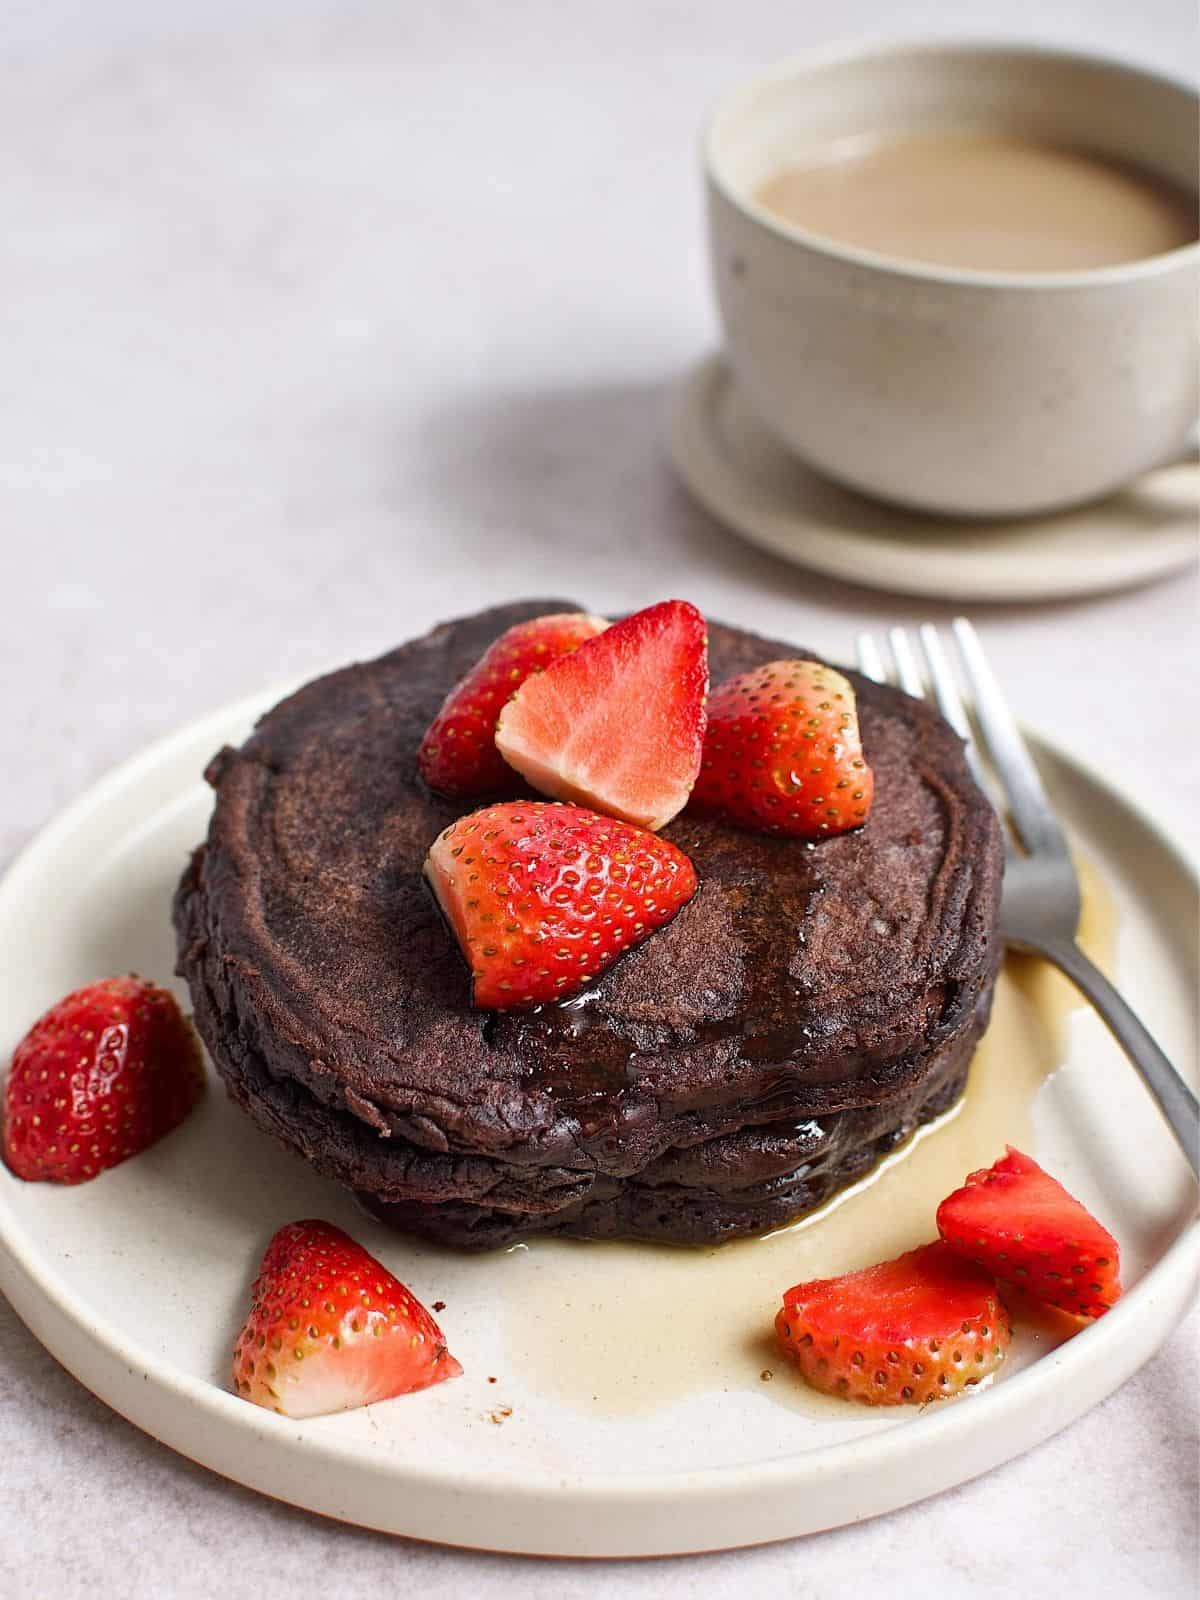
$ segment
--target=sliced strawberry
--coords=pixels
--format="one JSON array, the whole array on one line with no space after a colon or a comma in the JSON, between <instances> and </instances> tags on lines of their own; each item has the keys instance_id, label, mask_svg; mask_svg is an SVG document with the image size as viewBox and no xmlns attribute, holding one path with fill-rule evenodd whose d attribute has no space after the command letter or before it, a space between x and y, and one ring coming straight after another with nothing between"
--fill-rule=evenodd
<instances>
[{"instance_id":1,"label":"sliced strawberry","mask_svg":"<svg viewBox=\"0 0 1200 1600\"><path fill-rule=\"evenodd\" d=\"M294 1418L302 1418L360 1407L431 1386L462 1373L432 1316L392 1274L341 1229L317 1219L289 1224L276 1233L267 1247L253 1288L251 1311L234 1347L233 1387L244 1399Z\"/></svg>"},{"instance_id":2,"label":"sliced strawberry","mask_svg":"<svg viewBox=\"0 0 1200 1600\"><path fill-rule=\"evenodd\" d=\"M696 809L723 816L749 829L812 838L841 833L862 826L870 812L874 778L862 754L854 690L846 678L825 664L803 660L775 661L719 685L710 698L702 762L691 800Z\"/></svg>"},{"instance_id":3,"label":"sliced strawberry","mask_svg":"<svg viewBox=\"0 0 1200 1600\"><path fill-rule=\"evenodd\" d=\"M20 1178L70 1184L83 1183L145 1149L177 1126L196 1104L204 1085L203 1056L194 1031L169 992L131 976L100 981L69 994L37 1021L16 1048L4 1091L4 1160Z\"/></svg>"},{"instance_id":4,"label":"sliced strawberry","mask_svg":"<svg viewBox=\"0 0 1200 1600\"><path fill-rule=\"evenodd\" d=\"M696 890L696 875L689 859L672 844L629 824L575 806L537 802L506 802L476 811L446 828L427 854L425 873L471 969L474 1006L493 1009L523 1009L571 996L674 915Z\"/></svg>"},{"instance_id":5,"label":"sliced strawberry","mask_svg":"<svg viewBox=\"0 0 1200 1600\"><path fill-rule=\"evenodd\" d=\"M496 723L504 703L529 677L607 628L607 620L583 613L558 613L535 618L509 628L493 643L467 675L450 692L423 739L418 754L419 770L429 787L455 798L495 792L512 785L512 771L495 748Z\"/></svg>"},{"instance_id":6,"label":"sliced strawberry","mask_svg":"<svg viewBox=\"0 0 1200 1600\"><path fill-rule=\"evenodd\" d=\"M820 1390L876 1406L949 1397L977 1383L1000 1367L1011 1339L1011 1328L991 1274L935 1242L883 1263L841 1276L799 1284L786 1292L774 1326L783 1352L796 1362L807 1382Z\"/></svg>"},{"instance_id":7,"label":"sliced strawberry","mask_svg":"<svg viewBox=\"0 0 1200 1600\"><path fill-rule=\"evenodd\" d=\"M653 830L663 827L686 803L699 767L708 683L706 628L702 615L689 603L669 599L623 619L522 686L503 709L496 734L496 746L505 760L537 790L555 798L576 802Z\"/></svg>"},{"instance_id":8,"label":"sliced strawberry","mask_svg":"<svg viewBox=\"0 0 1200 1600\"><path fill-rule=\"evenodd\" d=\"M989 1168L976 1171L937 1208L937 1226L944 1241L962 1256L983 1264L1002 1280L1013 1282L1034 1298L1080 1317L1098 1318L1120 1297L1119 1246L1111 1234L1059 1183L1029 1157L1008 1146L1006 1155Z\"/></svg>"}]
</instances>

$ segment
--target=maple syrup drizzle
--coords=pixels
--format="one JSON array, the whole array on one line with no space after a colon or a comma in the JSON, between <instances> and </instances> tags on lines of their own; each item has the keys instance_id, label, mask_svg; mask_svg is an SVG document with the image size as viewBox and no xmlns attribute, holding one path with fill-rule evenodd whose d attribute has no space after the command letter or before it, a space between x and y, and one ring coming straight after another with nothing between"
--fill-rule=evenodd
<instances>
[{"instance_id":1,"label":"maple syrup drizzle","mask_svg":"<svg viewBox=\"0 0 1200 1600\"><path fill-rule=\"evenodd\" d=\"M527 1387L586 1415L611 1417L653 1413L692 1393L752 1386L776 1403L824 1418L859 1415L859 1409L809 1390L783 1361L773 1339L772 1320L784 1290L801 1280L853 1270L906 1251L936 1236L934 1216L938 1202L976 1168L990 1165L1009 1143L1031 1150L1033 1099L1049 1074L1066 1059L1069 1015L1087 1003L1067 981L1038 958L1009 954L997 981L991 1023L973 1058L966 1092L955 1106L888 1157L865 1179L834 1197L820 1210L763 1236L700 1250L632 1243L537 1239L510 1249L498 1275L509 1371ZM1117 918L1111 895L1087 860L1078 861L1084 903L1078 942L1103 969L1112 970ZM1022 1314L1022 1338L1047 1349L1068 1336L1074 1325L1054 1312Z\"/></svg>"}]
</instances>

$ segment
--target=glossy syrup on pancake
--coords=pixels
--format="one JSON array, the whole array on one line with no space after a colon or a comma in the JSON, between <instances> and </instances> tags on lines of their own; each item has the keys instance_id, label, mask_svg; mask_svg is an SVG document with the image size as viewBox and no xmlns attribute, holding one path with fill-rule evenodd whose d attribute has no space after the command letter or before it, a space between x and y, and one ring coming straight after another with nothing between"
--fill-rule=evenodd
<instances>
[{"instance_id":1,"label":"glossy syrup on pancake","mask_svg":"<svg viewBox=\"0 0 1200 1600\"><path fill-rule=\"evenodd\" d=\"M976 1050L964 1097L861 1181L797 1224L701 1253L625 1243L585 1244L569 1240L537 1239L512 1247L481 1286L482 1294L501 1297L507 1363L500 1376L590 1416L645 1415L707 1390L740 1386L807 1415L845 1419L845 1402L810 1390L780 1357L770 1329L777 1295L793 1282L855 1270L923 1244L935 1235L935 1207L971 1170L990 1165L1008 1143L1035 1148L1032 1107L1047 1077L1068 1058L1068 1019L1087 1004L1067 981L1035 957L1009 956L999 977L990 1027ZM1117 913L1110 893L1087 860L1078 862L1084 899L1079 943L1105 971L1113 972ZM1013 1354L1023 1365L1071 1335L1074 1322L1051 1310L1020 1307L1021 1336Z\"/></svg>"}]
</instances>

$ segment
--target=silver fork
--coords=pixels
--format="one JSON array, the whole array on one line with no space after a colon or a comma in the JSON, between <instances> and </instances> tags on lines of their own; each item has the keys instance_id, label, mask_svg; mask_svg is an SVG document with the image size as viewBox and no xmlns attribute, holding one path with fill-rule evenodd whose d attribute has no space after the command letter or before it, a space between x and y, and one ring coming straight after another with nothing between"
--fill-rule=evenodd
<instances>
[{"instance_id":1,"label":"silver fork","mask_svg":"<svg viewBox=\"0 0 1200 1600\"><path fill-rule=\"evenodd\" d=\"M891 629L888 636L898 686L915 697L924 698L926 674L941 713L966 742L966 755L973 774L1004 823L1006 859L999 929L1007 946L1040 954L1060 969L1092 1003L1145 1082L1196 1175L1200 1178L1200 1106L1157 1043L1116 989L1075 943L1081 908L1079 885L1063 831L1048 801L1036 767L970 623L960 617L952 623L963 677L970 690L981 744L1003 792L1004 806L996 805L954 672L937 630L928 623L917 629L917 647L903 629ZM888 682L883 653L871 634L858 637L859 670L877 682Z\"/></svg>"}]
</instances>

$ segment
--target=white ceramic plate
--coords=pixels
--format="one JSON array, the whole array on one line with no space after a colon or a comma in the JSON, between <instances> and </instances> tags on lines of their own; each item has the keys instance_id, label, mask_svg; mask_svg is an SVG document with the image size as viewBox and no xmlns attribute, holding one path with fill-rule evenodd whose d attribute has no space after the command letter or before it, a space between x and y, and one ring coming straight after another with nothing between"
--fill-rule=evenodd
<instances>
[{"instance_id":1,"label":"white ceramic plate","mask_svg":"<svg viewBox=\"0 0 1200 1600\"><path fill-rule=\"evenodd\" d=\"M454 1256L389 1234L251 1126L214 1085L196 1115L151 1151L78 1189L22 1184L0 1168L0 1286L39 1339L98 1396L171 1447L248 1486L333 1517L421 1538L508 1551L589 1555L673 1554L777 1539L891 1510L990 1469L1059 1429L1118 1386L1160 1344L1194 1293L1198 1254L1194 1191L1181 1158L1126 1064L1090 1013L1072 1016L1067 1062L1022 1109L1004 1098L938 1128L844 1210L804 1231L707 1254L556 1242L486 1258ZM1111 1314L1059 1348L1035 1329L1019 1333L1016 1362L990 1389L940 1407L876 1412L807 1396L788 1370L759 1381L773 1355L766 1334L781 1290L813 1269L835 1271L929 1236L932 1221L898 1225L895 1199L934 1156L950 1174L995 1157L1007 1137L1026 1144L1106 1219L1122 1241L1129 1292ZM7 1052L36 1014L65 991L98 975L133 969L165 981L174 963L167 909L175 880L206 823L210 800L198 773L219 744L243 738L267 698L228 709L169 738L108 777L41 835L0 885L0 1051ZM349 1414L297 1423L252 1407L226 1392L229 1354L262 1245L279 1224L317 1214L350 1228L426 1301L445 1300L441 1323L467 1374L427 1392ZM1099 781L1042 745L1043 763L1083 849L1111 886L1119 908L1121 978L1178 1062L1192 1075L1195 880L1181 858L1146 820Z\"/></svg>"},{"instance_id":2,"label":"white ceramic plate","mask_svg":"<svg viewBox=\"0 0 1200 1600\"><path fill-rule=\"evenodd\" d=\"M711 356L696 367L680 387L671 423L670 446L676 469L695 497L728 527L755 544L799 566L851 582L896 593L990 602L1051 599L1122 589L1147 582L1190 565L1197 557L1197 466L1187 461L1148 475L1125 490L1077 511L1020 521L943 520L894 509L841 488L804 466L767 432L742 397L722 356Z\"/></svg>"}]
</instances>

